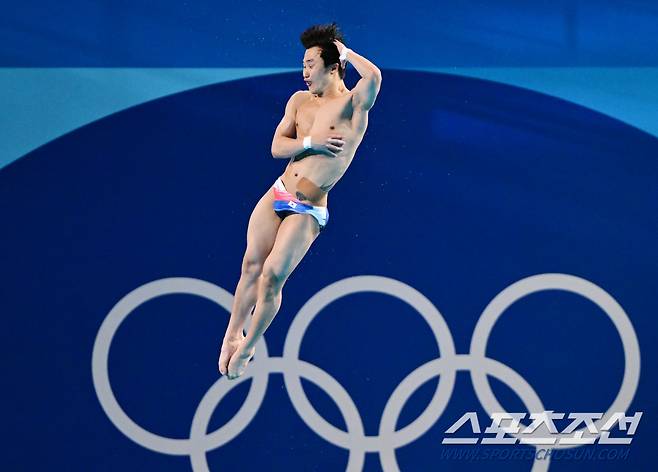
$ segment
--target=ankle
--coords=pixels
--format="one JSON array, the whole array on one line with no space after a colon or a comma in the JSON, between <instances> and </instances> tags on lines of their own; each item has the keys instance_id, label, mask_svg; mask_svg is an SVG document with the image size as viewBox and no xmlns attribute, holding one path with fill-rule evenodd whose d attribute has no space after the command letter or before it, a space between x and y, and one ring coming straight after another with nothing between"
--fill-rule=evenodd
<instances>
[{"instance_id":1,"label":"ankle","mask_svg":"<svg viewBox=\"0 0 658 472\"><path fill-rule=\"evenodd\" d=\"M245 336L242 329L241 329L237 331L230 331L232 332L227 331L224 337L224 341L228 341L230 342L235 341L239 341L244 340Z\"/></svg>"}]
</instances>

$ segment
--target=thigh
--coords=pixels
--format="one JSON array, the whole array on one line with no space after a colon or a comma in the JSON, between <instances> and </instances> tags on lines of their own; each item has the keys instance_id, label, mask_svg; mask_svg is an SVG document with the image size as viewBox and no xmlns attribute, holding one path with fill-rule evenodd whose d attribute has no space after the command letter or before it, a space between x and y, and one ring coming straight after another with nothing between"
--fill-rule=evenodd
<instances>
[{"instance_id":1,"label":"thigh","mask_svg":"<svg viewBox=\"0 0 658 472\"><path fill-rule=\"evenodd\" d=\"M265 266L262 272L269 272L280 280L285 281L293 270L294 270L305 255L313 242L317 237L319 233L319 227L315 218L307 214L291 214L284 219L279 228L274 245L270 253L265 262Z\"/></svg>"},{"instance_id":2,"label":"thigh","mask_svg":"<svg viewBox=\"0 0 658 472\"><path fill-rule=\"evenodd\" d=\"M245 258L248 262L257 263L263 263L273 248L279 227L281 223L281 218L273 211L273 203L274 199L271 187L261 198L253 210L250 217L247 230L247 249L245 253Z\"/></svg>"}]
</instances>

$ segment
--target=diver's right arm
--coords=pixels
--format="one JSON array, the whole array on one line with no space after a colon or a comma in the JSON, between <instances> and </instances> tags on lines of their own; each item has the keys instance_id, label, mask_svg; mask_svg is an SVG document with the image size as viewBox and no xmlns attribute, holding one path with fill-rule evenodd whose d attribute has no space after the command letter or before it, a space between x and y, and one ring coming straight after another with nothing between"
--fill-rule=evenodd
<instances>
[{"instance_id":1,"label":"diver's right arm","mask_svg":"<svg viewBox=\"0 0 658 472\"><path fill-rule=\"evenodd\" d=\"M344 144L342 137L333 133L323 136L310 137L310 148L304 148L304 136L296 137L296 114L299 101L303 94L309 92L299 91L293 94L286 105L284 116L275 131L271 149L272 156L276 159L286 159L294 157L304 152L311 151L312 154L321 154L336 158L337 153L341 152Z\"/></svg>"},{"instance_id":2,"label":"diver's right arm","mask_svg":"<svg viewBox=\"0 0 658 472\"><path fill-rule=\"evenodd\" d=\"M291 96L285 108L285 114L275 131L272 143L271 150L273 158L278 159L286 159L297 155L304 151L303 137L297 137L295 124L297 108L300 99L304 92L299 90Z\"/></svg>"}]
</instances>

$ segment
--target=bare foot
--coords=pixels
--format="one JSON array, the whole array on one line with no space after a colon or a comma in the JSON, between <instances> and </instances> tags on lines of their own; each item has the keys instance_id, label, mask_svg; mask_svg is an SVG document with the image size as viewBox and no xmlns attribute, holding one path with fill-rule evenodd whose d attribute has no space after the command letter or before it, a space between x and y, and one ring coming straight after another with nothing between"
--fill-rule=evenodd
<instances>
[{"instance_id":1,"label":"bare foot","mask_svg":"<svg viewBox=\"0 0 658 472\"><path fill-rule=\"evenodd\" d=\"M229 362L231 358L241 344L245 336L242 334L234 337L225 337L223 341L221 349L218 363L219 371L222 375L227 375Z\"/></svg>"},{"instance_id":2,"label":"bare foot","mask_svg":"<svg viewBox=\"0 0 658 472\"><path fill-rule=\"evenodd\" d=\"M254 356L255 351L255 347L250 349L251 350L245 349L244 342L242 342L237 349L230 358L228 366L228 379L234 379L240 377L244 372L250 359Z\"/></svg>"}]
</instances>

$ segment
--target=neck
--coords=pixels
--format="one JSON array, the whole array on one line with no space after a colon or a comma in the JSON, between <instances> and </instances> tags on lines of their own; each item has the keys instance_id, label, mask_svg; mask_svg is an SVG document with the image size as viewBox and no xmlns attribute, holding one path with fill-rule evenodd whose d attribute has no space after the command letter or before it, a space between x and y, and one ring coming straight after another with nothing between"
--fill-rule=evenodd
<instances>
[{"instance_id":1,"label":"neck","mask_svg":"<svg viewBox=\"0 0 658 472\"><path fill-rule=\"evenodd\" d=\"M346 93L347 89L345 85L343 79L332 83L321 93L317 93L316 96L320 98L324 98L329 99L338 97Z\"/></svg>"}]
</instances>

